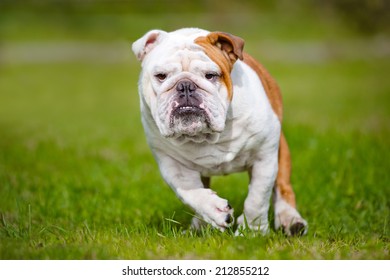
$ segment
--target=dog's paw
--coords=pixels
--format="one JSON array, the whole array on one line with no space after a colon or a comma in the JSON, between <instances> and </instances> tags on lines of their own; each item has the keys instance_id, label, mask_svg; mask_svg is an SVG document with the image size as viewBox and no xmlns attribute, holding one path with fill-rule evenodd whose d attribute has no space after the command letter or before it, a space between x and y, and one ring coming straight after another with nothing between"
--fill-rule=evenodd
<instances>
[{"instance_id":1,"label":"dog's paw","mask_svg":"<svg viewBox=\"0 0 390 280\"><path fill-rule=\"evenodd\" d=\"M229 205L228 201L219 197L213 192L204 202L203 212L197 212L201 215L205 222L210 223L214 227L218 228L219 230L223 231L227 228L233 225L234 219L233 213L234 211L230 205Z\"/></svg>"},{"instance_id":2,"label":"dog's paw","mask_svg":"<svg viewBox=\"0 0 390 280\"><path fill-rule=\"evenodd\" d=\"M207 223L199 217L195 216L192 219L190 228L197 231L197 230L201 230L203 228L207 226Z\"/></svg>"},{"instance_id":3,"label":"dog's paw","mask_svg":"<svg viewBox=\"0 0 390 280\"><path fill-rule=\"evenodd\" d=\"M281 229L287 236L298 236L305 235L308 230L308 224L300 215L296 209L286 203L284 205L275 211L275 230Z\"/></svg>"},{"instance_id":4,"label":"dog's paw","mask_svg":"<svg viewBox=\"0 0 390 280\"><path fill-rule=\"evenodd\" d=\"M259 234L260 233L261 235L265 235L269 233L269 230L268 219L263 220L262 222L259 218L257 219L253 219L252 221L248 221L245 215L243 213L237 220L238 227L235 233L235 236L246 236L249 232L249 234L253 234L255 236Z\"/></svg>"},{"instance_id":5,"label":"dog's paw","mask_svg":"<svg viewBox=\"0 0 390 280\"><path fill-rule=\"evenodd\" d=\"M282 213L275 217L275 228L276 230L280 229L288 236L301 236L306 234L308 230L308 224L302 217L294 215L292 215L288 213Z\"/></svg>"},{"instance_id":6,"label":"dog's paw","mask_svg":"<svg viewBox=\"0 0 390 280\"><path fill-rule=\"evenodd\" d=\"M178 193L188 205L192 207L195 211L200 220L210 224L214 227L222 231L229 227L233 225L234 219L233 213L234 211L226 199L220 198L215 192L210 189L192 189L190 190L179 190ZM197 227L202 224L198 221L193 222L193 227Z\"/></svg>"}]
</instances>

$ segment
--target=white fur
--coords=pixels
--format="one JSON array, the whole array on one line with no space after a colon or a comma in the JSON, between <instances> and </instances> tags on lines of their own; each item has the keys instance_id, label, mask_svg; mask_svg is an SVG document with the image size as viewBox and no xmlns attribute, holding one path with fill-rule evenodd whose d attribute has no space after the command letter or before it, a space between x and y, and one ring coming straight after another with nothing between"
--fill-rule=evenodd
<instances>
[{"instance_id":1,"label":"white fur","mask_svg":"<svg viewBox=\"0 0 390 280\"><path fill-rule=\"evenodd\" d=\"M243 214L237 219L240 226L248 225L252 229L266 233L268 229L268 212L271 194L278 168L278 149L280 134L280 122L272 109L260 80L255 72L243 62L237 60L231 74L234 95L231 103L228 99L226 88L220 84L212 84L204 78L204 72L218 67L203 51L200 47L193 42L196 37L208 35L208 31L196 29L182 29L174 32L152 31L133 44L133 51L142 61L142 69L139 85L142 119L148 142L158 163L162 176L184 203L190 206L202 220L222 230L229 226L226 222L227 215L233 215L233 210L228 207L228 202L209 189L205 189L201 180L201 176L221 175L248 170L252 174L248 195L245 201ZM189 78L203 87L204 104L210 112L213 124L209 131L202 131L192 138L186 135L180 135L167 125L172 105L170 90L183 77ZM165 82L156 81L154 76L159 70L169 74ZM150 34L159 34L154 43L144 48ZM201 224L196 218L192 223L196 227ZM278 211L286 207L277 205Z\"/></svg>"}]
</instances>

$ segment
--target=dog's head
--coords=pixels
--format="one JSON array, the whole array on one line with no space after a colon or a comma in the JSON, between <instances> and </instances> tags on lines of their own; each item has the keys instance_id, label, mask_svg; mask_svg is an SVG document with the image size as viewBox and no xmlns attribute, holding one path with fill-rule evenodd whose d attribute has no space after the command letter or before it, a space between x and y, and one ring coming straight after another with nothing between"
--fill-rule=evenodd
<instances>
[{"instance_id":1,"label":"dog's head","mask_svg":"<svg viewBox=\"0 0 390 280\"><path fill-rule=\"evenodd\" d=\"M180 142L192 141L197 142L215 142L219 138L219 134L224 130L228 108L232 99L233 87L230 73L237 59L242 59L244 42L241 38L223 32L210 32L198 29L183 29L168 33L160 30L151 30L132 45L133 52L142 63L142 69L139 86L142 101L145 110L149 110L161 134L165 137L171 137Z\"/></svg>"}]
</instances>

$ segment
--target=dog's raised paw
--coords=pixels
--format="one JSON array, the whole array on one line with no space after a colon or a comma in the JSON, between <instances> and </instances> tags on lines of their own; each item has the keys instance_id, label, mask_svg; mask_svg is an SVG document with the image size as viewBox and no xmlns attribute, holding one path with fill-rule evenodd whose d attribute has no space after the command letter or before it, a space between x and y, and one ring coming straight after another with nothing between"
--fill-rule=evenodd
<instances>
[{"instance_id":1,"label":"dog's raised paw","mask_svg":"<svg viewBox=\"0 0 390 280\"><path fill-rule=\"evenodd\" d=\"M211 221L210 222L213 226L223 231L227 228L229 228L234 222L233 209L227 202L227 201L216 196L214 202L220 204L218 203L222 203L223 207L218 206L216 207L212 207L215 209L210 209L210 211L207 211L208 217Z\"/></svg>"},{"instance_id":2,"label":"dog's raised paw","mask_svg":"<svg viewBox=\"0 0 390 280\"><path fill-rule=\"evenodd\" d=\"M214 227L222 231L229 227L233 224L234 220L233 216L234 210L229 204L227 200L220 197L213 191L210 189L196 189L192 190L186 190L178 192L196 212L196 217L193 221L192 226L193 228L197 229L203 226L204 222L211 224Z\"/></svg>"},{"instance_id":3,"label":"dog's raised paw","mask_svg":"<svg viewBox=\"0 0 390 280\"><path fill-rule=\"evenodd\" d=\"M228 225L229 224L233 223L234 219L232 216L233 215L228 214L226 217L225 221Z\"/></svg>"}]
</instances>

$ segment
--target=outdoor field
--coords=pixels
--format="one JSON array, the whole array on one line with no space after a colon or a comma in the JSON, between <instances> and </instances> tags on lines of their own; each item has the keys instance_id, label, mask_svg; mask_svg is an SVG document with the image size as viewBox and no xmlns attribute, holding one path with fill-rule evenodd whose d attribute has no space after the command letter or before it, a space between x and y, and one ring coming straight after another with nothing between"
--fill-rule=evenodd
<instances>
[{"instance_id":1,"label":"outdoor field","mask_svg":"<svg viewBox=\"0 0 390 280\"><path fill-rule=\"evenodd\" d=\"M287 1L267 1L262 6L255 1L225 1L230 4L223 7L216 1L193 3L187 6L180 1L157 1L159 6L153 6L150 1L115 1L111 5L102 0L93 5L85 1L59 1L55 4L17 4L7 1L0 5L0 259L328 259L390 259L390 34L380 21L383 14L378 12L376 24L366 18L353 17L346 8L340 10L326 5L308 5L309 1L303 0L301 5ZM131 51L131 44L149 30L157 28L171 31L183 27L194 27L229 32L245 39L245 50L265 65L282 89L284 104L283 128L291 150L293 167L292 181L300 213L310 223L307 236L288 238L272 229L268 235L234 237L234 229L222 233L210 228L197 232L188 230L193 213L176 196L163 180L147 144L141 123L137 82L141 67ZM241 214L248 184L247 173L212 178L212 188L229 201L235 211L236 218ZM269 222L274 223L271 210Z\"/></svg>"}]
</instances>

